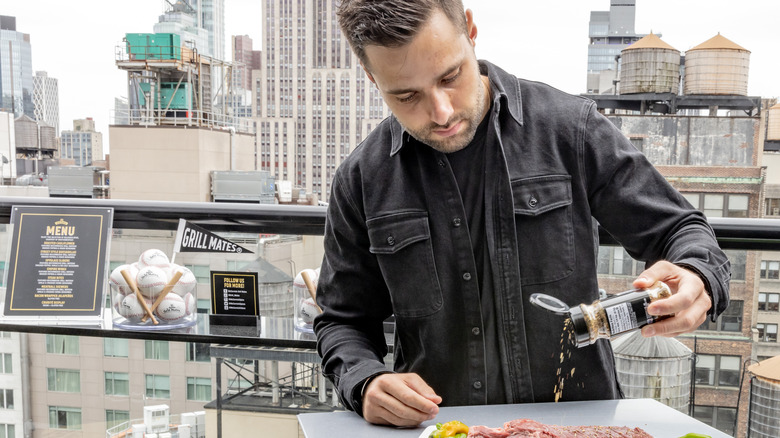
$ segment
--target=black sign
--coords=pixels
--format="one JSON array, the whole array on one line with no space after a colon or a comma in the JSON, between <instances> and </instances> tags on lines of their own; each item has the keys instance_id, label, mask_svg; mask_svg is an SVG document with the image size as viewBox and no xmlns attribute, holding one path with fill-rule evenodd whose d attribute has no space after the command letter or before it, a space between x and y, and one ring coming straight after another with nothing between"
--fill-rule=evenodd
<instances>
[{"instance_id":1,"label":"black sign","mask_svg":"<svg viewBox=\"0 0 780 438\"><path fill-rule=\"evenodd\" d=\"M9 261L4 315L55 316L99 316L103 307L103 291L106 284L105 271L109 233L114 209L107 208L56 207L13 207L11 221L14 226Z\"/></svg>"},{"instance_id":2,"label":"black sign","mask_svg":"<svg viewBox=\"0 0 780 438\"><path fill-rule=\"evenodd\" d=\"M212 314L225 315L243 315L258 316L257 287L257 273L244 273L221 271L211 271L212 299Z\"/></svg>"},{"instance_id":3,"label":"black sign","mask_svg":"<svg viewBox=\"0 0 780 438\"><path fill-rule=\"evenodd\" d=\"M174 248L174 253L185 252L202 252L225 253L247 253L252 254L253 252L246 249L203 228L189 222L180 218Z\"/></svg>"}]
</instances>

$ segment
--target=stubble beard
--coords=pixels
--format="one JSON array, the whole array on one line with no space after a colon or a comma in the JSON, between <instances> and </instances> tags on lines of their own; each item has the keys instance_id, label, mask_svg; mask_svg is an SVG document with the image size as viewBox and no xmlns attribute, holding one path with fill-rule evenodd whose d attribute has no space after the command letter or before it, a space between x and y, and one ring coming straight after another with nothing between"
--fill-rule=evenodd
<instances>
[{"instance_id":1,"label":"stubble beard","mask_svg":"<svg viewBox=\"0 0 780 438\"><path fill-rule=\"evenodd\" d=\"M420 130L415 130L404 126L405 130L413 137L419 141L442 153L452 153L463 149L470 144L474 137L485 112L485 86L479 75L480 81L474 104L472 107L461 113L452 117L445 126L451 126L459 121L463 121L465 125L462 132L451 137L438 139L434 137L433 130L442 128L442 125L432 124Z\"/></svg>"}]
</instances>

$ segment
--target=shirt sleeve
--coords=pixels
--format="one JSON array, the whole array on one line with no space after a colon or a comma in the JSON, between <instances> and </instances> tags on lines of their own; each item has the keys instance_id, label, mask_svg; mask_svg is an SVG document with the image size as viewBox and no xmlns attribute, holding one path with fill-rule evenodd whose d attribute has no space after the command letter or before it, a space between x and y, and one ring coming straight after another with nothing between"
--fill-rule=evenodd
<instances>
[{"instance_id":1,"label":"shirt sleeve","mask_svg":"<svg viewBox=\"0 0 780 438\"><path fill-rule=\"evenodd\" d=\"M607 118L597 112L594 104L582 115L585 119L581 154L593 217L619 242L634 259L645 261L649 265L661 260L665 260L692 270L701 277L713 302L709 313L713 321L727 308L729 299L730 264L726 255L719 246L712 229L703 213L695 209L658 171Z\"/></svg>"},{"instance_id":2,"label":"shirt sleeve","mask_svg":"<svg viewBox=\"0 0 780 438\"><path fill-rule=\"evenodd\" d=\"M359 395L362 385L368 378L388 371L383 360L388 351L384 333L383 323L392 313L389 295L374 255L369 250L369 240L364 218L354 196L349 191L339 171L334 178L326 219L324 243L325 253L318 282L317 301L323 311L314 321L318 352L322 358L323 372L334 384L344 405L362 415L361 399Z\"/></svg>"}]
</instances>

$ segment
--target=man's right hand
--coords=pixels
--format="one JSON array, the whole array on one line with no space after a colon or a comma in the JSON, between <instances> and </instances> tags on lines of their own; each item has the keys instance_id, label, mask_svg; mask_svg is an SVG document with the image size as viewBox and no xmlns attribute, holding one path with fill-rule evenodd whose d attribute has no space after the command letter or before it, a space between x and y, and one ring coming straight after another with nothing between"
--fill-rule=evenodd
<instances>
[{"instance_id":1,"label":"man's right hand","mask_svg":"<svg viewBox=\"0 0 780 438\"><path fill-rule=\"evenodd\" d=\"M425 421L435 418L439 410L438 405L442 400L426 382L418 375L414 373L387 373L378 376L371 380L365 389L363 396L363 416L368 422L376 424L411 427L416 426Z\"/></svg>"}]
</instances>

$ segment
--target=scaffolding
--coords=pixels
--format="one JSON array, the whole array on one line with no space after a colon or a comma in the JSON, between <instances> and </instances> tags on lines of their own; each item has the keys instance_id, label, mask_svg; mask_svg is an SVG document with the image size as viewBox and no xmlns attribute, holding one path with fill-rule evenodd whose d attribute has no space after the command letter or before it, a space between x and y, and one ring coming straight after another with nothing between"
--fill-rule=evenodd
<instances>
[{"instance_id":1,"label":"scaffolding","mask_svg":"<svg viewBox=\"0 0 780 438\"><path fill-rule=\"evenodd\" d=\"M254 134L256 129L251 119L235 116L228 104L232 99L231 80L234 64L200 54L192 41L181 42L178 34L134 34L128 33L115 51L115 61L118 68L128 73L128 116L125 122L131 125L155 126L159 125L190 126L217 128L234 128L237 132ZM217 74L221 79L219 88L213 90L212 83Z\"/></svg>"}]
</instances>

